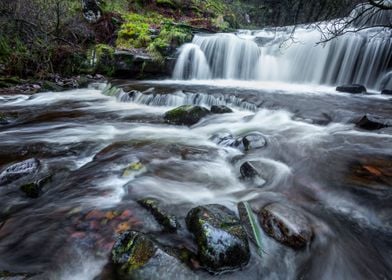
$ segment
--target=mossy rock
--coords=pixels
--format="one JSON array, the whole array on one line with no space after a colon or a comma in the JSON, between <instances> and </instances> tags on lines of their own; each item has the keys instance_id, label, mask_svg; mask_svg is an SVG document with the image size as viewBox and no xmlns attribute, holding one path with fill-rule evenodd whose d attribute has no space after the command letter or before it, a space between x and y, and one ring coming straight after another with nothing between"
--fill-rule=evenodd
<instances>
[{"instance_id":1,"label":"mossy rock","mask_svg":"<svg viewBox=\"0 0 392 280\"><path fill-rule=\"evenodd\" d=\"M200 106L185 105L178 107L165 113L164 117L165 121L172 124L181 125L186 125L190 126L200 121L201 119L210 114L210 110Z\"/></svg>"},{"instance_id":2,"label":"mossy rock","mask_svg":"<svg viewBox=\"0 0 392 280\"><path fill-rule=\"evenodd\" d=\"M167 0L156 0L156 4L159 6L173 9L177 9L178 7L177 3L173 2L175 1Z\"/></svg>"},{"instance_id":3,"label":"mossy rock","mask_svg":"<svg viewBox=\"0 0 392 280\"><path fill-rule=\"evenodd\" d=\"M244 266L249 262L250 256L249 246L246 232L238 219L232 211L222 205L212 204L193 208L188 214L186 218L186 222L188 229L194 234L198 247L198 254L201 264L208 270L212 272L222 272L240 268Z\"/></svg>"},{"instance_id":4,"label":"mossy rock","mask_svg":"<svg viewBox=\"0 0 392 280\"><path fill-rule=\"evenodd\" d=\"M123 234L118 238L112 250L112 259L115 265L117 265L117 272L121 275L126 275L142 267L147 264L149 260L153 257L156 252L157 248L154 244L153 241L143 234L134 231L130 231Z\"/></svg>"},{"instance_id":5,"label":"mossy rock","mask_svg":"<svg viewBox=\"0 0 392 280\"><path fill-rule=\"evenodd\" d=\"M161 204L158 200L151 198L144 198L146 199L139 200L138 203L152 213L152 214L158 223L164 227L165 231L170 232L175 232L179 228L179 224L176 217L173 215L169 214L167 210L163 207L159 204Z\"/></svg>"},{"instance_id":6,"label":"mossy rock","mask_svg":"<svg viewBox=\"0 0 392 280\"><path fill-rule=\"evenodd\" d=\"M53 82L48 81L44 81L42 85L42 90L44 91L48 91L59 92L64 91L64 88L61 86L60 86Z\"/></svg>"},{"instance_id":7,"label":"mossy rock","mask_svg":"<svg viewBox=\"0 0 392 280\"><path fill-rule=\"evenodd\" d=\"M198 279L198 277L185 265L181 262L177 256L176 250L169 250L156 242L145 234L134 231L128 231L119 236L112 249L112 262L117 279L162 279L163 275L167 279Z\"/></svg>"}]
</instances>

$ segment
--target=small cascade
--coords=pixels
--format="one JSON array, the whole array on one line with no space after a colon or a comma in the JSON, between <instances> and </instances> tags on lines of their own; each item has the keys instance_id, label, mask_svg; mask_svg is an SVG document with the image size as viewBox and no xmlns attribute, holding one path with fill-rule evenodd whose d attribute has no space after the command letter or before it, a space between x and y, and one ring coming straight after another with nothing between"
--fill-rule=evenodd
<instances>
[{"instance_id":1,"label":"small cascade","mask_svg":"<svg viewBox=\"0 0 392 280\"><path fill-rule=\"evenodd\" d=\"M305 83L329 85L336 85L350 83L362 84L371 89L382 89L392 85L392 33L380 27L376 27L356 32L349 32L324 44L317 44L322 38L317 28L306 26L294 28L290 27L270 28L257 31L241 31L229 34L223 33L211 35L200 34L195 36L192 43L182 47L173 75L173 79L226 79L268 81L292 83ZM389 24L392 19L391 11L382 11L363 17L362 22L354 21L352 28L362 27L366 25ZM318 29L327 30L340 22L320 23ZM361 5L355 9L348 18L353 17L368 6Z\"/></svg>"},{"instance_id":2,"label":"small cascade","mask_svg":"<svg viewBox=\"0 0 392 280\"><path fill-rule=\"evenodd\" d=\"M235 96L231 95L230 96L221 94L219 95L213 95L202 93L191 93L180 91L170 94L161 94L151 93L150 91L144 92L134 91L128 92L120 91L117 95L117 99L121 102L132 102L134 103L152 106L170 106L170 107L186 105L196 105L209 107L215 105L224 105L232 107L236 107L240 109L244 109L250 111L256 111L257 107L255 104L248 102Z\"/></svg>"}]
</instances>

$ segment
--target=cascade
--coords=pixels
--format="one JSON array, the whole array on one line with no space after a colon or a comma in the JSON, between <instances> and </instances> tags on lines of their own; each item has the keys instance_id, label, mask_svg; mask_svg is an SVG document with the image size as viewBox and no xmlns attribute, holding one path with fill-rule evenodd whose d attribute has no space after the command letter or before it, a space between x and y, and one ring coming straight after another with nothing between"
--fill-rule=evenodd
<instances>
[{"instance_id":1,"label":"cascade","mask_svg":"<svg viewBox=\"0 0 392 280\"><path fill-rule=\"evenodd\" d=\"M317 28L309 26L299 26L295 27L268 28L256 31L239 31L235 33L201 34L195 35L192 43L182 46L172 77L177 80L202 79L226 79L268 81L292 83L305 83L329 85L352 83L364 84L368 88L377 90L392 87L392 32L380 27L375 27L355 32L349 32L335 39L322 44L317 44L321 39L321 35ZM355 21L352 28L362 27L366 24L386 23L391 20L390 11L377 14L365 22ZM320 23L318 27L326 30L336 22ZM354 16L364 7L360 6L351 13L350 17Z\"/></svg>"}]
</instances>

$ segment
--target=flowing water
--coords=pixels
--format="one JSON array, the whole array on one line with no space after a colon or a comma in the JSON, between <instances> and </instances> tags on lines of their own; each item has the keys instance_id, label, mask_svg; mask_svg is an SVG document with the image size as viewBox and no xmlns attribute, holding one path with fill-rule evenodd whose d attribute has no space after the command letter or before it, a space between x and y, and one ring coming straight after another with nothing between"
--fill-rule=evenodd
<instances>
[{"instance_id":1,"label":"flowing water","mask_svg":"<svg viewBox=\"0 0 392 280\"><path fill-rule=\"evenodd\" d=\"M117 91L116 96L102 95L103 86L58 93L42 93L31 96L24 95L0 96L1 111L12 116L8 124L3 124L0 129L0 170L12 163L34 157L42 161L41 173L49 173L54 176L38 199L27 198L15 183L0 188L0 270L36 273L34 279L109 279L102 275L116 233L129 228L148 232L167 244L183 244L194 250L190 235L185 231L184 218L191 207L211 203L223 204L235 211L237 202L248 200L255 209L272 202L295 205L311 222L315 235L310 247L296 252L263 234L263 255L259 258L254 247L250 263L240 271L213 276L201 270L195 272L200 278L239 279L390 279L392 268L392 209L391 194L392 130L387 128L372 133L355 128L353 121L367 112L384 118L391 117L391 99L368 96L353 97L345 94L336 95L330 88L299 87L295 89L265 90L232 86L181 84L173 82L119 82L128 91ZM162 115L169 109L184 104L196 104L207 106L222 104L232 107L234 113L209 116L190 128L165 124ZM183 228L177 236L162 233L153 218L137 204L136 200L145 197L156 197L167 203L170 210L177 215ZM264 149L244 153L236 149L217 145L210 139L214 134L225 131L237 136L256 131L263 133L268 141ZM240 179L239 167L245 160L260 160L267 168L264 187L258 187ZM140 162L144 167L136 173L125 174L124 170L130 163ZM174 280L176 276L170 275L171 268L168 264L165 276ZM375 179L366 170L384 174Z\"/></svg>"},{"instance_id":2,"label":"flowing water","mask_svg":"<svg viewBox=\"0 0 392 280\"><path fill-rule=\"evenodd\" d=\"M390 10L376 12L365 5L357 8L349 18L330 22L323 22L316 25L290 27L268 28L257 31L240 31L236 33L206 34L200 34L195 36L192 43L184 45L181 49L173 75L173 79L184 80L205 80L224 79L275 82L334 85L349 84L362 84L371 89L380 90L392 87L392 32L382 27L375 27L356 32L351 31L370 25L379 25L390 26L392 17ZM326 32L345 24L358 14L365 14L345 30L346 34L328 42L320 44L323 39L319 30Z\"/></svg>"}]
</instances>

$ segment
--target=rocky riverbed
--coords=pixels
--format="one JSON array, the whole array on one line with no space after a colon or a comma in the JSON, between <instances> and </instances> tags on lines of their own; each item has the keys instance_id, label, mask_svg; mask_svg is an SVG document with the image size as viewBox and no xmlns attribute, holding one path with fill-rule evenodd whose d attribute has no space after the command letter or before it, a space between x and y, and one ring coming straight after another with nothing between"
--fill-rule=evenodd
<instances>
[{"instance_id":1,"label":"rocky riverbed","mask_svg":"<svg viewBox=\"0 0 392 280\"><path fill-rule=\"evenodd\" d=\"M214 84L206 85L172 82L139 82L113 81L117 88L98 82L85 89L27 95L1 92L0 101L0 279L160 279L388 279L392 268L391 188L392 184L392 102L387 96L351 95L323 87L299 87L264 89Z\"/></svg>"}]
</instances>

